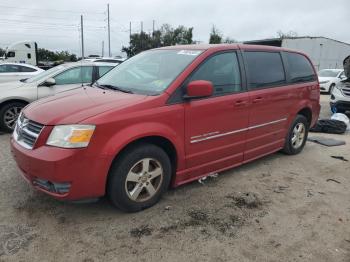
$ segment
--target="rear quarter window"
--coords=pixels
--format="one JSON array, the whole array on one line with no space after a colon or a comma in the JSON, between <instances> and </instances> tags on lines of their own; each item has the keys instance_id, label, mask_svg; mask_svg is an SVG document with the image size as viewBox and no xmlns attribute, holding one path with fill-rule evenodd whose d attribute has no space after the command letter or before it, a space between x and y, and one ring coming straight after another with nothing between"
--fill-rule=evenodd
<instances>
[{"instance_id":1,"label":"rear quarter window","mask_svg":"<svg viewBox=\"0 0 350 262\"><path fill-rule=\"evenodd\" d=\"M282 58L279 52L250 51L245 51L245 58L248 74L249 89L253 89L264 88L282 85L286 82L286 78L282 60Z\"/></svg>"},{"instance_id":2,"label":"rear quarter window","mask_svg":"<svg viewBox=\"0 0 350 262\"><path fill-rule=\"evenodd\" d=\"M305 56L297 53L285 52L286 61L287 61L290 80L290 82L295 83L315 81L316 79L316 75L310 62Z\"/></svg>"}]
</instances>

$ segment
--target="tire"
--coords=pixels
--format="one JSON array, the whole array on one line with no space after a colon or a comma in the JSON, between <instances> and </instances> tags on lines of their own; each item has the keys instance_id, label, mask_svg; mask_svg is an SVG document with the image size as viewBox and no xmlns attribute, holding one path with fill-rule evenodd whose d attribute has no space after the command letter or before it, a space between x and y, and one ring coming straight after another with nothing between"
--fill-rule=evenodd
<instances>
[{"instance_id":1,"label":"tire","mask_svg":"<svg viewBox=\"0 0 350 262\"><path fill-rule=\"evenodd\" d=\"M26 104L19 102L11 102L6 104L0 108L0 130L1 130L8 133L12 133L14 129L16 121L20 112L24 108Z\"/></svg>"},{"instance_id":2,"label":"tire","mask_svg":"<svg viewBox=\"0 0 350 262\"><path fill-rule=\"evenodd\" d=\"M332 94L333 88L334 90L335 85L336 84L332 83L329 88L328 94Z\"/></svg>"},{"instance_id":3,"label":"tire","mask_svg":"<svg viewBox=\"0 0 350 262\"><path fill-rule=\"evenodd\" d=\"M297 115L291 125L287 135L284 147L282 151L287 154L290 155L294 155L300 153L303 149L305 145L307 138L309 128L309 124L305 116L301 115ZM299 128L303 128L303 132L298 135L299 129Z\"/></svg>"},{"instance_id":4,"label":"tire","mask_svg":"<svg viewBox=\"0 0 350 262\"><path fill-rule=\"evenodd\" d=\"M309 130L312 132L318 132L334 134L341 134L345 133L346 129L347 129L347 125L342 121L329 119L324 119L326 120L318 120L316 125L312 128Z\"/></svg>"},{"instance_id":5,"label":"tire","mask_svg":"<svg viewBox=\"0 0 350 262\"><path fill-rule=\"evenodd\" d=\"M112 165L109 175L107 187L107 193L112 204L124 211L131 212L137 212L155 205L160 199L162 195L167 189L170 183L172 171L171 163L167 154L159 147L152 144L141 144L131 147L122 153Z\"/></svg>"}]
</instances>

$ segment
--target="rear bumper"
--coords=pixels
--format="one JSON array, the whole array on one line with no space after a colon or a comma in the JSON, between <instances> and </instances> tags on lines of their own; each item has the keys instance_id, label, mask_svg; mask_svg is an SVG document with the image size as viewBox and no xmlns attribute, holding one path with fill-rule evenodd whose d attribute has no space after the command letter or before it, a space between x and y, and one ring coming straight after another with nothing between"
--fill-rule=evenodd
<instances>
[{"instance_id":1,"label":"rear bumper","mask_svg":"<svg viewBox=\"0 0 350 262\"><path fill-rule=\"evenodd\" d=\"M110 160L106 157L102 156L89 155L85 149L64 149L46 146L42 146L33 150L29 150L24 148L11 139L11 152L25 180L35 188L58 199L67 200L76 200L99 197L105 195L105 188L106 180L110 164ZM54 190L56 187L64 190Z\"/></svg>"}]
</instances>

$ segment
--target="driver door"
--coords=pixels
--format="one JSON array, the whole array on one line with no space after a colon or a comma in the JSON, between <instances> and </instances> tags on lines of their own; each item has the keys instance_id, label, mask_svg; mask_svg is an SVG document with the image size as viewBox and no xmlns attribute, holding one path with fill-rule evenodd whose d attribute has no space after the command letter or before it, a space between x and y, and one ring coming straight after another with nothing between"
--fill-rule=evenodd
<instances>
[{"instance_id":1,"label":"driver door","mask_svg":"<svg viewBox=\"0 0 350 262\"><path fill-rule=\"evenodd\" d=\"M74 89L79 87L83 84L88 84L92 82L93 76L93 66L79 66L70 68L65 71L60 73L53 77L57 83L52 86L46 86L42 85L38 87L38 99L42 98L66 91Z\"/></svg>"}]
</instances>

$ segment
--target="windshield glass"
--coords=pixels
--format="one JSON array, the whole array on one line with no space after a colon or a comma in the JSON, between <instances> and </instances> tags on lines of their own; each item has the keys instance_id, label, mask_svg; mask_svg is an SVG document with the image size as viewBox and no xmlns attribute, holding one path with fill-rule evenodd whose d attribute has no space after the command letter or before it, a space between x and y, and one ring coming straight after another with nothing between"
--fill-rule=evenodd
<instances>
[{"instance_id":1,"label":"windshield glass","mask_svg":"<svg viewBox=\"0 0 350 262\"><path fill-rule=\"evenodd\" d=\"M338 75L340 71L330 70L322 70L318 72L318 75L321 77L337 77L337 75Z\"/></svg>"},{"instance_id":2,"label":"windshield glass","mask_svg":"<svg viewBox=\"0 0 350 262\"><path fill-rule=\"evenodd\" d=\"M38 81L42 81L43 80L48 76L55 73L56 72L58 72L64 68L64 66L57 66L45 71L44 71L24 81L26 83L30 83Z\"/></svg>"},{"instance_id":3,"label":"windshield glass","mask_svg":"<svg viewBox=\"0 0 350 262\"><path fill-rule=\"evenodd\" d=\"M175 79L202 51L198 50L154 50L141 53L129 59L122 63L98 80L96 84L100 86L112 86L134 93L150 95L157 95L164 91Z\"/></svg>"}]
</instances>

